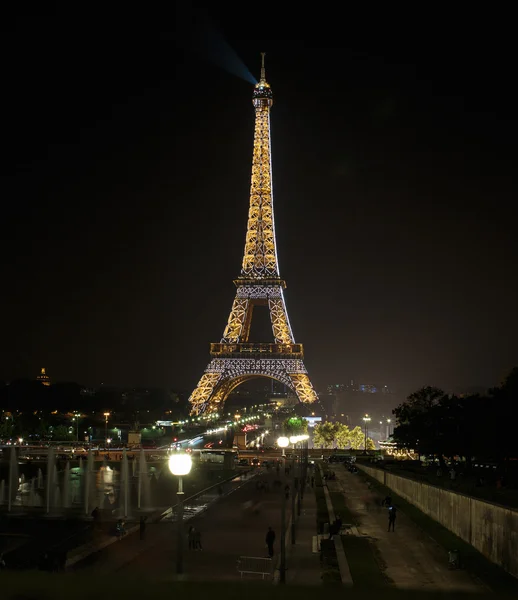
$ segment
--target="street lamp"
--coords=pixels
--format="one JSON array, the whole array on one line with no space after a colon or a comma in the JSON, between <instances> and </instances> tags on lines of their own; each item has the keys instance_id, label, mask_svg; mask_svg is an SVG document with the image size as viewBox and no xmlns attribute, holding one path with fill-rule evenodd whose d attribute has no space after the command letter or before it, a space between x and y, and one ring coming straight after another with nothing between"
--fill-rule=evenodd
<instances>
[{"instance_id":1,"label":"street lamp","mask_svg":"<svg viewBox=\"0 0 518 600\"><path fill-rule=\"evenodd\" d=\"M292 518L291 529L291 541L292 545L295 544L296 539L295 522L296 518L295 513L295 493L296 489L295 482L295 447L299 440L299 436L290 436L289 441L293 446L292 459L292 463L291 467L292 469L291 504L291 514Z\"/></svg>"},{"instance_id":2,"label":"street lamp","mask_svg":"<svg viewBox=\"0 0 518 600\"><path fill-rule=\"evenodd\" d=\"M281 549L280 572L280 583L285 583L286 559L286 542L285 538L286 520L286 493L285 489L282 489L281 530ZM283 465L284 477L285 475L285 448L289 445L290 441L286 436L280 436L277 441L277 445L282 449Z\"/></svg>"},{"instance_id":3,"label":"street lamp","mask_svg":"<svg viewBox=\"0 0 518 600\"><path fill-rule=\"evenodd\" d=\"M104 412L105 422L105 444L107 440L107 432L108 418L110 415L110 413L108 412Z\"/></svg>"},{"instance_id":4,"label":"street lamp","mask_svg":"<svg viewBox=\"0 0 518 600\"><path fill-rule=\"evenodd\" d=\"M183 489L183 481L182 477L190 473L192 465L192 460L190 454L175 453L170 456L168 464L170 471L173 475L178 477L178 484L177 499L178 503L177 522L177 574L183 573L183 498L184 494Z\"/></svg>"},{"instance_id":5,"label":"street lamp","mask_svg":"<svg viewBox=\"0 0 518 600\"><path fill-rule=\"evenodd\" d=\"M368 428L368 424L371 420L371 416L370 418L367 414L363 417L365 434L364 441L364 452L366 455L367 451L367 442Z\"/></svg>"},{"instance_id":6,"label":"street lamp","mask_svg":"<svg viewBox=\"0 0 518 600\"><path fill-rule=\"evenodd\" d=\"M73 419L72 417L72 421L75 421L76 427L76 439L77 443L79 441L78 437L78 433L79 415L76 413L75 412Z\"/></svg>"},{"instance_id":7,"label":"street lamp","mask_svg":"<svg viewBox=\"0 0 518 600\"><path fill-rule=\"evenodd\" d=\"M387 419L387 441L390 437L390 435L391 419Z\"/></svg>"}]
</instances>

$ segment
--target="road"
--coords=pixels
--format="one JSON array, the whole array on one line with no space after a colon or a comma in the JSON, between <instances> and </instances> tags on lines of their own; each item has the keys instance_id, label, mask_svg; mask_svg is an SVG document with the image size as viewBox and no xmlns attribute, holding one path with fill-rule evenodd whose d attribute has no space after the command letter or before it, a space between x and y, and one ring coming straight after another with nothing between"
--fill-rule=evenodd
<instances>
[{"instance_id":1,"label":"road","mask_svg":"<svg viewBox=\"0 0 518 600\"><path fill-rule=\"evenodd\" d=\"M275 489L273 484L277 476L273 471L243 480L240 487L208 508L204 513L189 520L186 526L193 525L201 532L203 551L195 551L184 550L184 575L181 579L203 581L234 580L241 578L236 568L239 556L266 557L265 537L268 527L272 526L277 535L275 549L280 548L281 489ZM96 575L114 573L158 580L175 579L177 537L175 523L163 523L147 526L145 540L141 541L137 533L102 550L75 566L74 571ZM259 514L255 515L244 511L243 506L247 501L260 502ZM270 484L270 491L265 492L255 489L259 480ZM289 502L287 517L289 520Z\"/></svg>"}]
</instances>

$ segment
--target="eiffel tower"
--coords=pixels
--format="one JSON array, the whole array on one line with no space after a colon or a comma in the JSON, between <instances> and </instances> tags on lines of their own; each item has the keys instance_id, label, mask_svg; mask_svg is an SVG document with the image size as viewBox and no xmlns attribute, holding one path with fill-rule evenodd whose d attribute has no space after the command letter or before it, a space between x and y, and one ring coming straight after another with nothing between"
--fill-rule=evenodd
<instances>
[{"instance_id":1,"label":"eiffel tower","mask_svg":"<svg viewBox=\"0 0 518 600\"><path fill-rule=\"evenodd\" d=\"M272 378L284 384L294 392L301 403L313 403L318 399L303 363L303 345L295 342L288 316L283 291L287 284L279 275L274 223L270 137L270 109L273 103L272 90L265 77L264 56L262 52L261 76L253 91L253 104L255 108L255 126L249 212L245 246L241 274L234 282L237 290L228 321L220 343L211 343L210 348L211 360L189 400L191 404L191 414L209 413L218 411L232 390L247 380L258 377ZM268 305L273 332L274 343L248 343L253 311L256 305Z\"/></svg>"}]
</instances>

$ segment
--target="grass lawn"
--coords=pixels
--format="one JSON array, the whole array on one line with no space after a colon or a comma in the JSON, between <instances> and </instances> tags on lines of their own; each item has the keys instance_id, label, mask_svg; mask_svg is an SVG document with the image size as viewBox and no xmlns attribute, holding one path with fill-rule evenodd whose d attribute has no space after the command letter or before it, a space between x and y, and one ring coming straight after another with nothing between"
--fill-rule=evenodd
<instances>
[{"instance_id":1,"label":"grass lawn","mask_svg":"<svg viewBox=\"0 0 518 600\"><path fill-rule=\"evenodd\" d=\"M398 508L445 550L445 561L447 551L457 549L460 553L462 568L475 575L498 594L508 593L518 597L518 580L487 559L472 546L461 539L410 503L397 495L390 489L360 470L358 475L370 483L373 490L378 491L380 498L390 494Z\"/></svg>"},{"instance_id":2,"label":"grass lawn","mask_svg":"<svg viewBox=\"0 0 518 600\"><path fill-rule=\"evenodd\" d=\"M383 565L373 542L367 538L363 538L350 535L343 535L341 537L354 584L355 587L383 587L389 585L390 579L383 572Z\"/></svg>"},{"instance_id":3,"label":"grass lawn","mask_svg":"<svg viewBox=\"0 0 518 600\"><path fill-rule=\"evenodd\" d=\"M358 520L353 514L347 506L345 500L343 493L339 492L330 492L330 496L334 511L336 516L340 515L342 523L346 524L359 525Z\"/></svg>"}]
</instances>

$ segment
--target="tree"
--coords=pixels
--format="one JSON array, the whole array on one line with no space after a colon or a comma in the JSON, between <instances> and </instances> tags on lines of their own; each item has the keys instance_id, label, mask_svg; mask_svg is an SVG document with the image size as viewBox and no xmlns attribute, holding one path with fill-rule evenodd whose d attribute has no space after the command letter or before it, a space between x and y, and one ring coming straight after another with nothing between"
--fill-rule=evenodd
<instances>
[{"instance_id":1,"label":"tree","mask_svg":"<svg viewBox=\"0 0 518 600\"><path fill-rule=\"evenodd\" d=\"M13 434L13 424L12 420L5 420L1 422L0 423L0 439L2 440L6 440L11 438Z\"/></svg>"},{"instance_id":2,"label":"tree","mask_svg":"<svg viewBox=\"0 0 518 600\"><path fill-rule=\"evenodd\" d=\"M355 450L359 449L363 449L365 445L365 434L360 426L356 426L349 434L350 447Z\"/></svg>"},{"instance_id":3,"label":"tree","mask_svg":"<svg viewBox=\"0 0 518 600\"><path fill-rule=\"evenodd\" d=\"M293 416L286 419L283 424L283 429L285 433L288 437L296 435L307 434L308 426L307 420L300 417L295 417Z\"/></svg>"},{"instance_id":4,"label":"tree","mask_svg":"<svg viewBox=\"0 0 518 600\"><path fill-rule=\"evenodd\" d=\"M75 440L75 432L71 431L68 426L62 425L58 425L53 427L51 433L53 441L71 441ZM48 431L50 432L51 427Z\"/></svg>"},{"instance_id":5,"label":"tree","mask_svg":"<svg viewBox=\"0 0 518 600\"><path fill-rule=\"evenodd\" d=\"M348 426L344 424L340 423L336 423L336 433L335 435L337 448L346 448L350 446L350 441L351 433Z\"/></svg>"},{"instance_id":6,"label":"tree","mask_svg":"<svg viewBox=\"0 0 518 600\"><path fill-rule=\"evenodd\" d=\"M370 438L368 437L366 441L366 450L375 450L376 448L374 441Z\"/></svg>"},{"instance_id":7,"label":"tree","mask_svg":"<svg viewBox=\"0 0 518 600\"><path fill-rule=\"evenodd\" d=\"M315 446L319 446L322 448L331 448L335 440L337 433L337 426L338 424L327 421L316 425L314 429L313 441Z\"/></svg>"}]
</instances>

